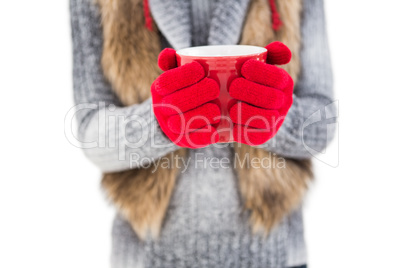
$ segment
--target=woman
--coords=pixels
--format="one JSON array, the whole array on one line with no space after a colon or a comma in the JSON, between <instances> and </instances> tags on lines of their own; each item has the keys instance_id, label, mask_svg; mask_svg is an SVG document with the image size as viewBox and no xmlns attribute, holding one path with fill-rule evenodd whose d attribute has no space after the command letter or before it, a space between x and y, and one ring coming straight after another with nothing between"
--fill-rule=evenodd
<instances>
[{"instance_id":1,"label":"woman","mask_svg":"<svg viewBox=\"0 0 402 268\"><path fill-rule=\"evenodd\" d=\"M96 4L90 0L70 0L74 50L74 92L79 126L78 133L88 158L104 172L102 185L118 211L113 228L112 267L305 267L307 262L303 231L301 204L306 189L311 179L311 172L309 147L317 151L323 150L333 135L321 121L305 127L304 121L317 111L326 107L326 112L334 113L332 106L332 80L322 0L232 0L148 0L98 0ZM205 131L174 130L171 117L176 115L155 109L160 103L177 106L186 120L190 120L195 113L209 118L220 116L214 100L217 86L211 83L196 63L177 67L173 51L193 45L242 44L268 46L267 63L249 62L243 64L241 78L230 86L229 92L235 100L233 113L274 119L272 128L235 120L235 143L217 147L215 121L194 127ZM198 96L194 102L183 98L197 92ZM191 142L176 139L182 131ZM247 130L257 128L258 131L247 136ZM165 71L162 75L157 63ZM273 65L282 65L284 71Z\"/></svg>"}]
</instances>

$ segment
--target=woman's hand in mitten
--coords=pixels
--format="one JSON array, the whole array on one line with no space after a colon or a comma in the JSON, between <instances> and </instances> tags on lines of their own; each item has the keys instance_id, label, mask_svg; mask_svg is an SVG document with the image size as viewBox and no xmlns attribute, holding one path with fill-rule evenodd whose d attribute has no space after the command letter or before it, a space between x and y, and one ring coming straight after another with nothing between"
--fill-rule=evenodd
<instances>
[{"instance_id":1,"label":"woman's hand in mitten","mask_svg":"<svg viewBox=\"0 0 402 268\"><path fill-rule=\"evenodd\" d=\"M237 142L255 146L264 143L275 135L282 124L287 113L292 104L293 86L293 81L289 74L284 70L273 65L278 65L287 64L291 58L291 52L285 45L279 42L274 42L267 46L268 54L266 63L255 60L249 60L244 63L241 69L241 77L234 80L231 84L229 90L229 95L235 99L231 101L228 108L230 116L234 124L233 130L234 140Z\"/></svg>"},{"instance_id":2,"label":"woman's hand in mitten","mask_svg":"<svg viewBox=\"0 0 402 268\"><path fill-rule=\"evenodd\" d=\"M162 130L170 140L180 147L197 148L204 147L210 144L218 142L219 138L216 128L216 124L220 121L221 113L216 101L220 94L219 85L214 80L207 78L203 68L199 63L194 62L178 67L177 66L175 49L163 49L159 56L158 63L160 68L165 72L158 77L152 85L151 90L154 112L157 120Z\"/></svg>"}]
</instances>

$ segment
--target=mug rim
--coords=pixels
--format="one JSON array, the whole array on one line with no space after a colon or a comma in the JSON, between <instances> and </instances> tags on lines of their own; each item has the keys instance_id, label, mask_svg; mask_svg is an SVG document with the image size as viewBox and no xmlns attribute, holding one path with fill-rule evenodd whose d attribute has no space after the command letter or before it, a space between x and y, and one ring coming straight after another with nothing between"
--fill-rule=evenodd
<instances>
[{"instance_id":1,"label":"mug rim","mask_svg":"<svg viewBox=\"0 0 402 268\"><path fill-rule=\"evenodd\" d=\"M181 49L176 51L176 54L182 57L210 58L229 57L238 57L258 55L267 52L267 49L263 47L248 45L211 45L209 46L203 46L189 47ZM204 50L211 50L215 48L221 49L220 51L212 53ZM222 49L226 49L226 53L222 53ZM198 50L198 54L194 52Z\"/></svg>"}]
</instances>

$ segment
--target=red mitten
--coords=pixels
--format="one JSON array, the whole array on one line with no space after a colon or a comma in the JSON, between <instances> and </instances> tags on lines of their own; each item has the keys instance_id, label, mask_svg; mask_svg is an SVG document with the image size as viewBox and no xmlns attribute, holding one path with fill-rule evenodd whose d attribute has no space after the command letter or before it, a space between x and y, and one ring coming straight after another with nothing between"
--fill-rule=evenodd
<instances>
[{"instance_id":1,"label":"red mitten","mask_svg":"<svg viewBox=\"0 0 402 268\"><path fill-rule=\"evenodd\" d=\"M220 120L221 114L217 99L220 93L219 85L213 79L207 78L203 68L199 63L194 62L178 67L177 66L175 50L167 48L160 53L158 61L159 67L165 72L158 77L152 85L151 90L154 113L161 128L168 138L178 146L190 148L197 148L204 147L210 144L218 142L219 138L216 127Z\"/></svg>"},{"instance_id":2,"label":"red mitten","mask_svg":"<svg viewBox=\"0 0 402 268\"><path fill-rule=\"evenodd\" d=\"M256 146L264 143L274 136L277 132L282 124L287 113L292 104L293 98L293 81L289 74L284 70L273 65L278 65L287 64L291 58L291 52L285 45L279 42L274 42L267 46L268 54L266 63L255 60L249 60L242 65L241 72L242 77L235 79L231 84L229 88L229 95L235 99L231 101L228 108L230 116L234 124L233 134L235 142Z\"/></svg>"}]
</instances>

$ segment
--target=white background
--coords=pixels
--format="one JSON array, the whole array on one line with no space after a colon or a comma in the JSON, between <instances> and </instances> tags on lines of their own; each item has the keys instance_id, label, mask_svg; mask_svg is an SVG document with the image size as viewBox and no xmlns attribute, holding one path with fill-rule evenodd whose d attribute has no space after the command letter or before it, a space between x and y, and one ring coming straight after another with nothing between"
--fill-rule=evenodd
<instances>
[{"instance_id":1,"label":"white background","mask_svg":"<svg viewBox=\"0 0 402 268\"><path fill-rule=\"evenodd\" d=\"M111 238L110 234L113 209L105 202L99 186L100 174L95 167L86 160L80 150L70 145L64 136L64 117L72 105L71 63L72 59L68 5L67 1L56 0L26 1L2 1L0 5L0 84L1 94L0 115L1 135L0 188L0 267L108 267ZM401 213L402 195L401 154L401 112L402 42L400 34L402 3L394 0L364 1L337 0L326 2L328 28L335 75L336 94L340 109L338 142L333 143L326 153L333 160L339 156L339 165L333 168L316 160L317 180L306 201L305 210L306 236L309 252L309 264L311 268L354 267L401 267L402 218Z\"/></svg>"}]
</instances>

